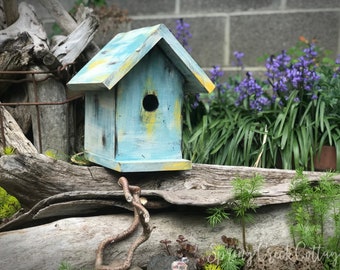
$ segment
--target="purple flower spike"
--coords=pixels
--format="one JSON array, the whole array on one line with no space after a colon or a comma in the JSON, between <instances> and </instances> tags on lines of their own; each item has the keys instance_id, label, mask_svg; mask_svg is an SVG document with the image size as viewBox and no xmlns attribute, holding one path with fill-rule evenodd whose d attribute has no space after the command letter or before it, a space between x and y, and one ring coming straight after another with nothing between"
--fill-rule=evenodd
<instances>
[{"instance_id":1,"label":"purple flower spike","mask_svg":"<svg viewBox=\"0 0 340 270\"><path fill-rule=\"evenodd\" d=\"M240 106L244 101L248 101L249 102L249 106L251 110L262 111L264 106L269 105L271 101L266 97L263 89L256 81L252 76L251 72L247 72L247 77L241 81L239 85L235 87L234 91L238 94L238 96L235 102L235 106Z\"/></svg>"},{"instance_id":2,"label":"purple flower spike","mask_svg":"<svg viewBox=\"0 0 340 270\"><path fill-rule=\"evenodd\" d=\"M191 48L189 46L188 39L192 37L192 35L190 32L190 24L185 22L184 22L183 18L179 18L181 19L176 20L176 32L175 36L185 49L189 52L191 52Z\"/></svg>"},{"instance_id":3,"label":"purple flower spike","mask_svg":"<svg viewBox=\"0 0 340 270\"><path fill-rule=\"evenodd\" d=\"M243 66L242 58L244 57L244 53L242 52L235 51L233 54L236 59L236 63L234 63L235 66L240 67L243 69L244 65Z\"/></svg>"}]
</instances>

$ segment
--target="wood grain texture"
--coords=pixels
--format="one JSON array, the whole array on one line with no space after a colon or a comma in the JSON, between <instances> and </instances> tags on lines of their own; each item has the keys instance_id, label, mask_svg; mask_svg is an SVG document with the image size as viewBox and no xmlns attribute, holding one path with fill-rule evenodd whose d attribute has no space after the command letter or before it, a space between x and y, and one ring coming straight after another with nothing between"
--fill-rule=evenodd
<instances>
[{"instance_id":1,"label":"wood grain texture","mask_svg":"<svg viewBox=\"0 0 340 270\"><path fill-rule=\"evenodd\" d=\"M200 164L193 164L193 169L189 171L136 173L126 173L122 174L102 167L94 166L89 167L73 165L63 161L50 158L41 154L26 154L22 155L1 156L0 161L0 185L19 199L25 208L29 209L42 200L61 193L70 192L82 192L94 195L99 199L107 195L119 198L121 194L121 189L117 183L119 177L123 175L128 179L130 184L140 186L142 190L142 195L152 202L155 198L176 205L195 205L205 207L224 204L232 201L232 188L231 181L236 177L246 178L258 174L262 175L265 181L264 185L257 200L259 205L285 203L291 201L287 194L291 180L295 175L295 171L274 169ZM318 181L324 173L320 172L305 172L311 181ZM334 175L335 182L340 183L340 176Z\"/></svg>"}]
</instances>

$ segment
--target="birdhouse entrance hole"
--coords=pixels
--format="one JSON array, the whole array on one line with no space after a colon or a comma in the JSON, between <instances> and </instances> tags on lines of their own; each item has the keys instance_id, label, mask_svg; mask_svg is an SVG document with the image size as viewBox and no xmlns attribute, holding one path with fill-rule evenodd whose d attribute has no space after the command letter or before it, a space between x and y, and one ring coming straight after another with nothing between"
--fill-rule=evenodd
<instances>
[{"instance_id":1,"label":"birdhouse entrance hole","mask_svg":"<svg viewBox=\"0 0 340 270\"><path fill-rule=\"evenodd\" d=\"M145 96L143 100L143 107L146 111L150 112L154 111L158 108L159 104L157 96L153 94L149 94Z\"/></svg>"}]
</instances>

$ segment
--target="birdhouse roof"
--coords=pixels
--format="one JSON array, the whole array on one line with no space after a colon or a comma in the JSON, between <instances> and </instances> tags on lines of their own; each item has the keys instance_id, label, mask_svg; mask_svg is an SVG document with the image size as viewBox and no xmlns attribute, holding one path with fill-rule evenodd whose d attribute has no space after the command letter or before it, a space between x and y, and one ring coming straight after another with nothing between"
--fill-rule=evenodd
<instances>
[{"instance_id":1,"label":"birdhouse roof","mask_svg":"<svg viewBox=\"0 0 340 270\"><path fill-rule=\"evenodd\" d=\"M155 46L159 46L177 68L182 74L185 81L184 90L195 92L211 92L215 88L214 84L178 41L165 25L160 24L154 26L142 28L123 33L118 34L95 55L68 83L69 89L80 91L106 89L112 89L145 55Z\"/></svg>"}]
</instances>

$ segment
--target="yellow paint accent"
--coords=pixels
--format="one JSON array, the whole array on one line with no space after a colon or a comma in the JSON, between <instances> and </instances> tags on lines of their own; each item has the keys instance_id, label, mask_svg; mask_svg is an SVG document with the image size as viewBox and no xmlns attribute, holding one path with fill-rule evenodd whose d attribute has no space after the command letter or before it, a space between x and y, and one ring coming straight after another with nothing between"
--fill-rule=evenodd
<instances>
[{"instance_id":1,"label":"yellow paint accent","mask_svg":"<svg viewBox=\"0 0 340 270\"><path fill-rule=\"evenodd\" d=\"M119 71L120 73L125 74L130 70L133 64L133 60L132 58L128 58L120 68Z\"/></svg>"},{"instance_id":2,"label":"yellow paint accent","mask_svg":"<svg viewBox=\"0 0 340 270\"><path fill-rule=\"evenodd\" d=\"M196 73L194 73L195 76L208 92L211 93L215 88L215 84L210 80L203 80L205 79L201 77L200 74Z\"/></svg>"},{"instance_id":3,"label":"yellow paint accent","mask_svg":"<svg viewBox=\"0 0 340 270\"><path fill-rule=\"evenodd\" d=\"M143 109L142 110L141 114L142 118L142 121L145 125L146 131L146 133L149 138L153 136L154 133L158 109L154 111L150 112ZM150 77L149 77L145 79L144 90L145 91L144 95L157 95L155 90L153 90L154 88L153 79Z\"/></svg>"},{"instance_id":4,"label":"yellow paint accent","mask_svg":"<svg viewBox=\"0 0 340 270\"><path fill-rule=\"evenodd\" d=\"M88 71L89 70L96 68L98 66L105 64L107 61L107 59L103 58L99 58L101 59L98 59L89 63L88 67Z\"/></svg>"},{"instance_id":5,"label":"yellow paint accent","mask_svg":"<svg viewBox=\"0 0 340 270\"><path fill-rule=\"evenodd\" d=\"M175 125L174 125L177 130L177 131L181 131L182 127L182 123L181 119L182 118L181 109L181 101L177 100L175 100L174 109L174 115L173 120Z\"/></svg>"},{"instance_id":6,"label":"yellow paint accent","mask_svg":"<svg viewBox=\"0 0 340 270\"><path fill-rule=\"evenodd\" d=\"M171 163L170 162L165 164L164 165L162 168L163 171L169 171L184 170L188 170L192 169L192 163L190 161L186 160L182 161L178 161Z\"/></svg>"},{"instance_id":7,"label":"yellow paint accent","mask_svg":"<svg viewBox=\"0 0 340 270\"><path fill-rule=\"evenodd\" d=\"M146 133L148 137L152 137L154 133L156 120L156 111L150 112L144 110L143 109L141 113L142 117L142 121L145 125L146 131Z\"/></svg>"},{"instance_id":8,"label":"yellow paint accent","mask_svg":"<svg viewBox=\"0 0 340 270\"><path fill-rule=\"evenodd\" d=\"M156 88L155 87L153 83L153 81L152 77L147 77L145 81L144 89L148 92L145 94L156 94L154 90L150 90L152 89Z\"/></svg>"}]
</instances>

